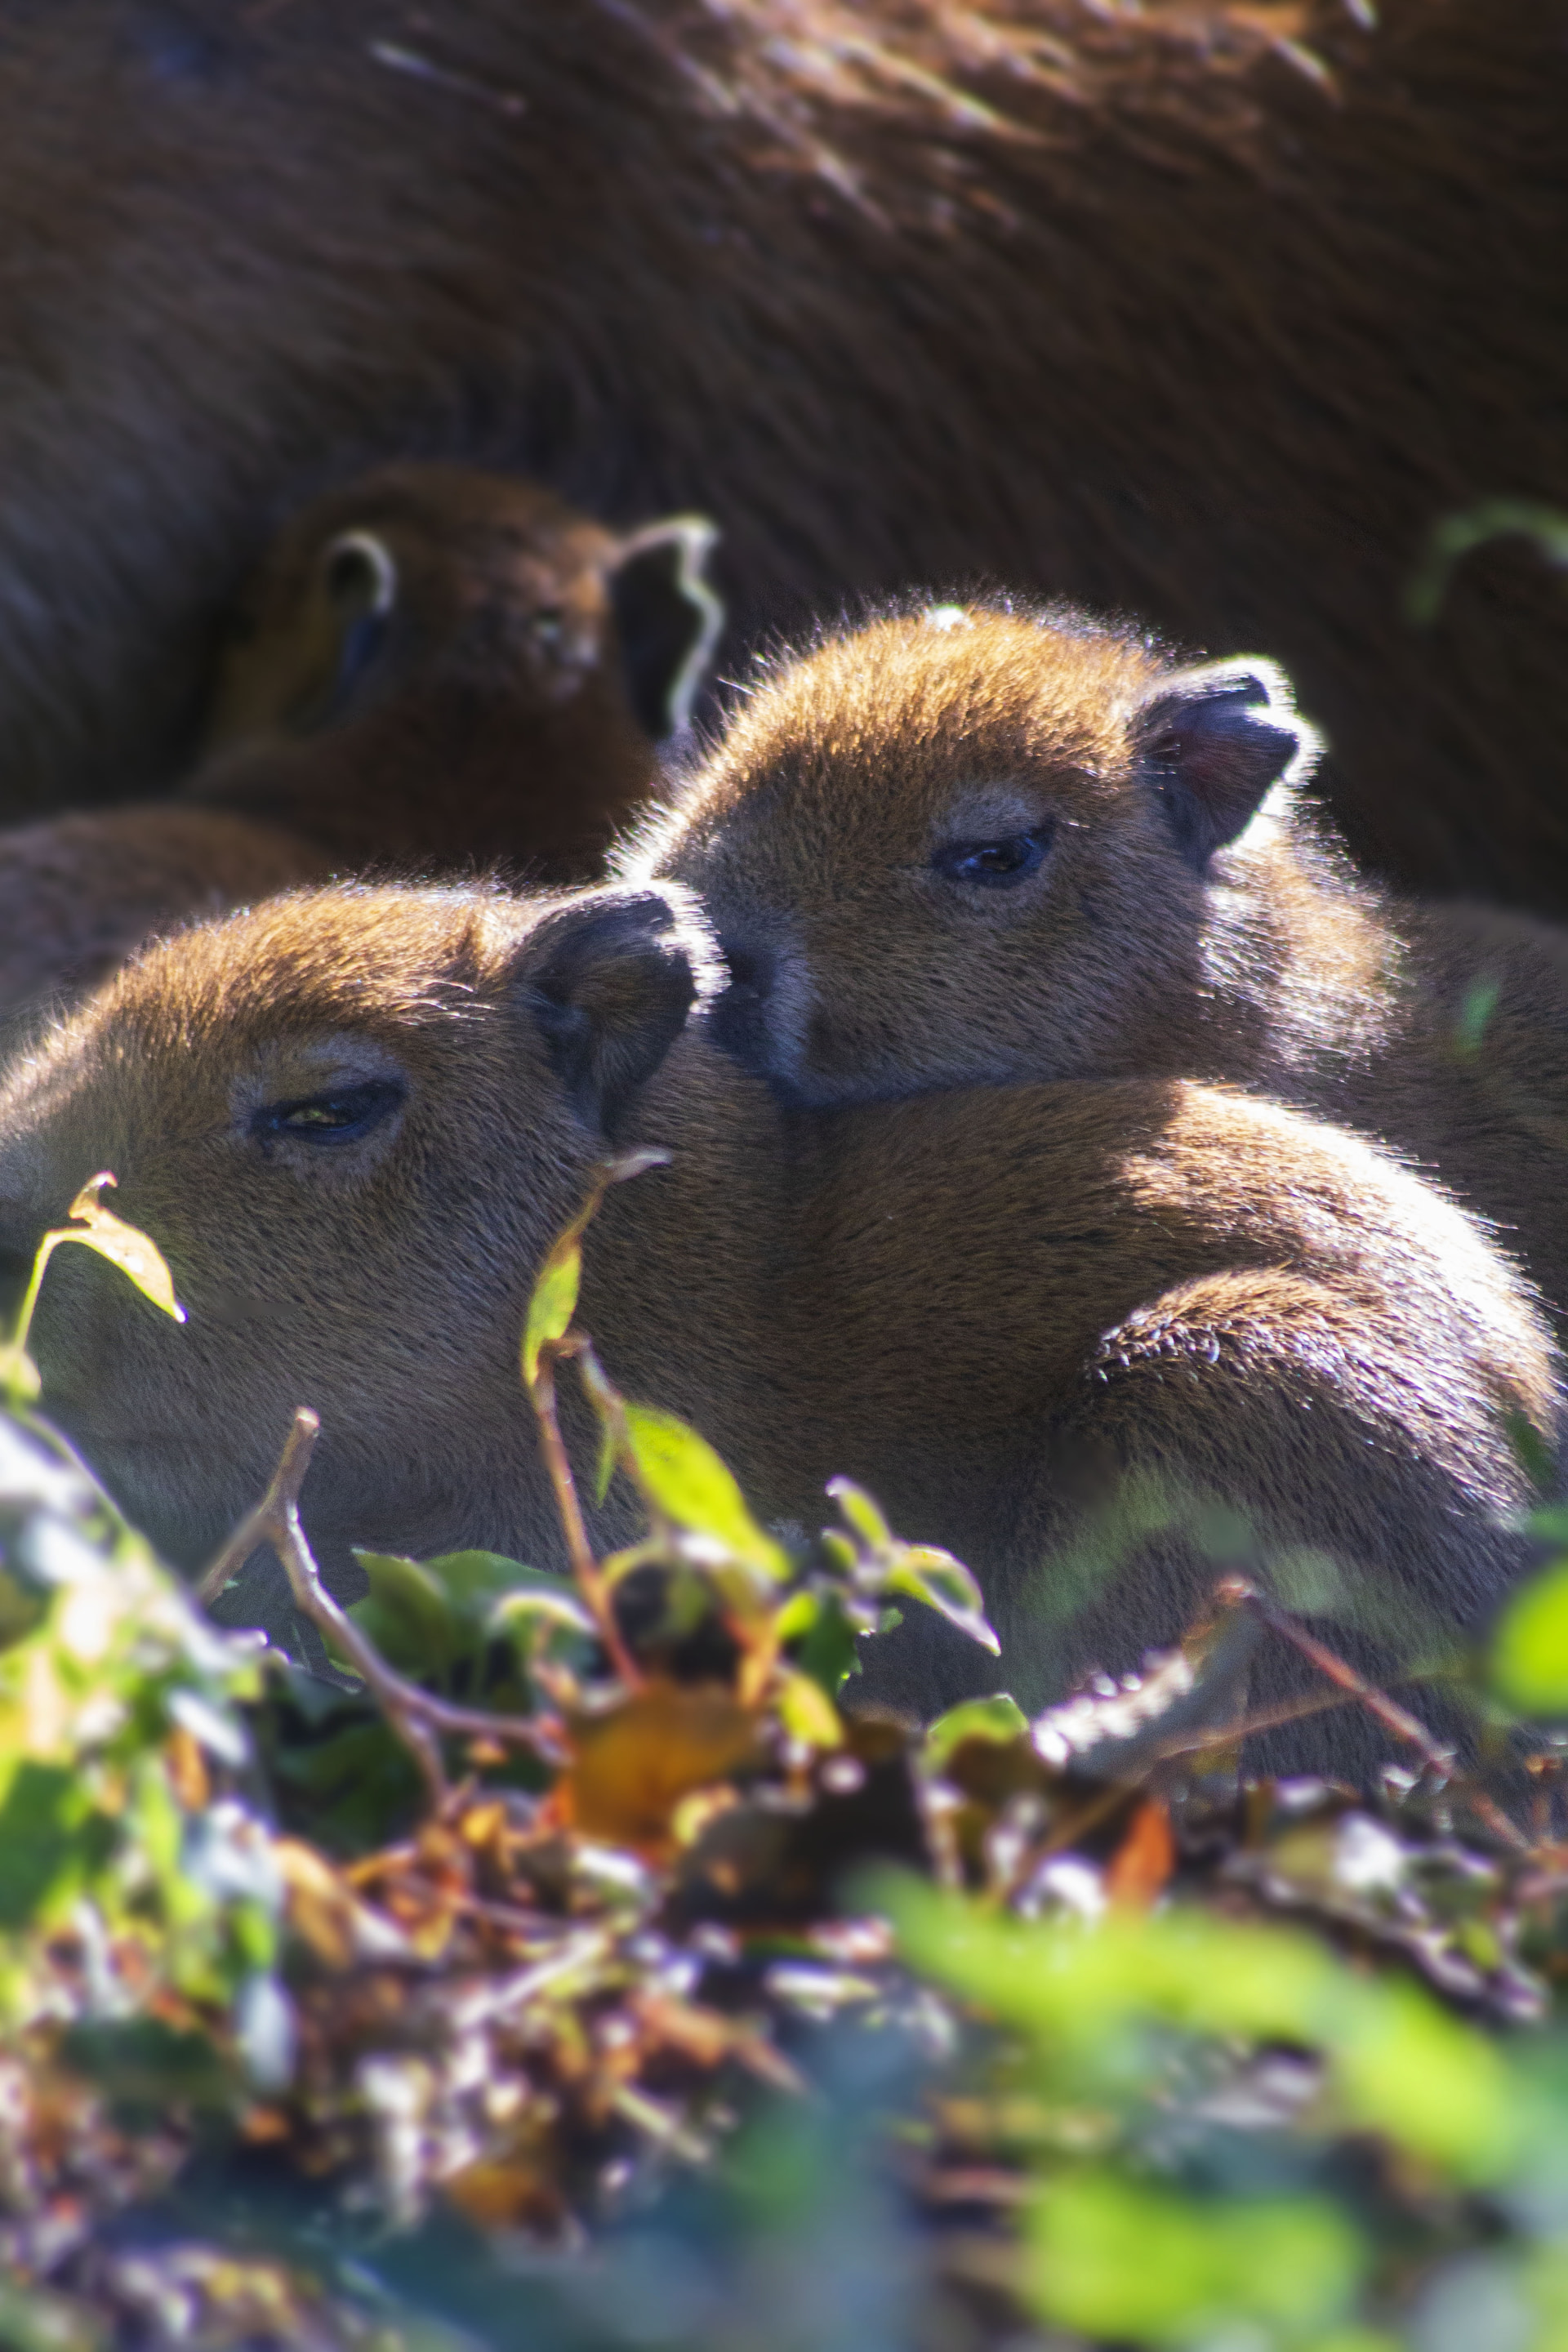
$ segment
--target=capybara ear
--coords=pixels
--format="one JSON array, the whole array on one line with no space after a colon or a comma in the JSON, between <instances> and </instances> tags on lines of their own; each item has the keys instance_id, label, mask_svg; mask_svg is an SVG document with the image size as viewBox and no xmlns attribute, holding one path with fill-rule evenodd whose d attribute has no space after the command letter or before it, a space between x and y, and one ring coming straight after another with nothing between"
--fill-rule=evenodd
<instances>
[{"instance_id":1,"label":"capybara ear","mask_svg":"<svg viewBox=\"0 0 1568 2352\"><path fill-rule=\"evenodd\" d=\"M707 563L719 537L717 526L701 515L687 514L654 520L625 538L609 584L631 706L638 722L655 741L681 732L689 725L693 704L705 681L723 625L725 607L707 575Z\"/></svg>"},{"instance_id":2,"label":"capybara ear","mask_svg":"<svg viewBox=\"0 0 1568 2352\"><path fill-rule=\"evenodd\" d=\"M328 726L345 713L357 687L383 645L400 589L398 565L385 541L371 530L354 529L337 533L321 550L315 567L313 605L319 608L322 627L332 642L327 669L330 681L321 706L311 716L312 726Z\"/></svg>"},{"instance_id":3,"label":"capybara ear","mask_svg":"<svg viewBox=\"0 0 1568 2352\"><path fill-rule=\"evenodd\" d=\"M1136 730L1141 768L1166 807L1181 854L1201 872L1214 853L1239 835L1277 781L1298 782L1310 773L1321 747L1317 732L1296 711L1289 681L1277 665L1259 656L1190 667L1161 681L1139 710Z\"/></svg>"},{"instance_id":4,"label":"capybara ear","mask_svg":"<svg viewBox=\"0 0 1568 2352\"><path fill-rule=\"evenodd\" d=\"M679 1034L694 1002L710 985L710 951L681 891L609 890L582 895L543 919L527 942L516 974L531 1013L546 1041L552 1061L579 1116L612 1141L636 1091L651 1076Z\"/></svg>"}]
</instances>

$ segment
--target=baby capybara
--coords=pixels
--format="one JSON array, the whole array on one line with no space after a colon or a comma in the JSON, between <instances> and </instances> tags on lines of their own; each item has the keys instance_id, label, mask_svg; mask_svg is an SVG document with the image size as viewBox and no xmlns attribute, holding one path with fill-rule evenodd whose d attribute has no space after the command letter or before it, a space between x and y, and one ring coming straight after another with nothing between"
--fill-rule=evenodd
<instances>
[{"instance_id":1,"label":"baby capybara","mask_svg":"<svg viewBox=\"0 0 1568 2352\"><path fill-rule=\"evenodd\" d=\"M782 667L744 700L712 755L621 861L626 875L670 877L702 893L731 961L731 987L718 1017L731 1046L799 1104L841 1104L961 1084L1137 1075L1233 1081L1358 1128L1432 1168L1468 1203L1497 1223L1557 1311L1568 1307L1568 934L1519 917L1394 898L1359 876L1296 792L1319 748L1279 670L1266 659L1182 667L1137 635L1066 613L944 605L879 621Z\"/></svg>"},{"instance_id":2,"label":"baby capybara","mask_svg":"<svg viewBox=\"0 0 1568 2352\"><path fill-rule=\"evenodd\" d=\"M200 766L176 798L0 832L0 1012L95 985L150 936L179 920L253 901L289 885L374 866L407 873L455 872L499 862L551 882L588 878L616 825L658 781L656 741L683 730L722 616L702 571L714 532L700 517L674 517L626 534L608 530L529 481L442 465L388 467L313 503L283 532L238 601L220 655Z\"/></svg>"}]
</instances>

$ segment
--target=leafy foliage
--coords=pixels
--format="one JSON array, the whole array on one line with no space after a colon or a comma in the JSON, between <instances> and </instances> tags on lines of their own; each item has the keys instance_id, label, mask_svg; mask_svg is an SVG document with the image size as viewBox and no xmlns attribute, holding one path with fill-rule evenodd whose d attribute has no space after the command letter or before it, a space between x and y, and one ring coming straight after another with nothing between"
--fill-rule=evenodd
<instances>
[{"instance_id":1,"label":"leafy foliage","mask_svg":"<svg viewBox=\"0 0 1568 2352\"><path fill-rule=\"evenodd\" d=\"M809 1542L761 1527L729 1469L694 1431L616 1391L574 1318L591 1201L542 1269L521 1351L574 1564L567 1580L479 1550L427 1560L364 1553L370 1591L337 1628L335 1684L211 1626L23 1402L0 1425L0 2344L400 2346L854 2352L874 2345L1143 2346L1204 2352L1556 2352L1568 2337L1568 2067L1553 2005L1568 1967L1568 1853L1552 1734L1488 1789L1415 1754L1369 1796L1317 1781L1241 1783L1202 1726L1235 1626L1289 1635L1285 1613L1229 1583L1181 1649L1029 1721L1005 1694L966 1702L924 1733L847 1705L862 1647L923 1606L994 1651L974 1580L947 1554L903 1542L860 1489L835 1482L836 1522ZM1568 1570L1554 1559L1504 1615L1474 1681L1494 1718L1568 1717ZM631 1482L647 1532L608 1559L591 1551L554 1407L561 1371L579 1377L600 1427L598 1476ZM524 2245L562 2251L516 2285Z\"/></svg>"}]
</instances>

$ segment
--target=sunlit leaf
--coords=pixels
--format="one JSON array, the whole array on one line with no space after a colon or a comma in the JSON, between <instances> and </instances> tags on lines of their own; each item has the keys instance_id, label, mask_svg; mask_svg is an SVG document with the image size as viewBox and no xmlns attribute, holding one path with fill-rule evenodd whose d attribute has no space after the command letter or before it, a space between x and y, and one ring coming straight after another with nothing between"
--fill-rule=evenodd
<instances>
[{"instance_id":1,"label":"sunlit leaf","mask_svg":"<svg viewBox=\"0 0 1568 2352\"><path fill-rule=\"evenodd\" d=\"M86 1226L86 1232L64 1227L46 1238L46 1243L74 1241L89 1247L117 1267L143 1296L178 1323L186 1320L185 1310L174 1294L172 1274L159 1248L143 1232L116 1216L98 1198L100 1188L116 1184L114 1174L106 1171L94 1177L72 1201L68 1214Z\"/></svg>"},{"instance_id":2,"label":"sunlit leaf","mask_svg":"<svg viewBox=\"0 0 1568 2352\"><path fill-rule=\"evenodd\" d=\"M665 1517L689 1534L709 1538L722 1555L769 1577L782 1580L789 1574L789 1560L782 1547L755 1524L734 1477L714 1449L679 1420L656 1409L628 1402L625 1409L626 1434L639 1482L651 1503Z\"/></svg>"},{"instance_id":3,"label":"sunlit leaf","mask_svg":"<svg viewBox=\"0 0 1568 2352\"><path fill-rule=\"evenodd\" d=\"M1492 1684L1505 1704L1526 1715L1568 1714L1568 1559L1567 1556L1552 1563L1534 1578L1510 1601L1495 1631L1489 1660Z\"/></svg>"},{"instance_id":4,"label":"sunlit leaf","mask_svg":"<svg viewBox=\"0 0 1568 2352\"><path fill-rule=\"evenodd\" d=\"M1156 2345L1217 2341L1221 2328L1237 2341L1264 2341L1251 2332L1261 2325L1273 2343L1277 2326L1299 2343L1344 2313L1367 2265L1367 2250L1353 2224L1322 2200L1237 2199L1205 2203L1095 2169L1063 2174L1044 2184L1030 2218L1030 2286L1043 2317L1095 2336Z\"/></svg>"},{"instance_id":5,"label":"sunlit leaf","mask_svg":"<svg viewBox=\"0 0 1568 2352\"><path fill-rule=\"evenodd\" d=\"M530 1299L522 1346L522 1370L524 1381L531 1388L537 1378L542 1349L565 1337L577 1304L581 1275L580 1233L574 1228L555 1244L546 1259Z\"/></svg>"},{"instance_id":6,"label":"sunlit leaf","mask_svg":"<svg viewBox=\"0 0 1568 2352\"><path fill-rule=\"evenodd\" d=\"M1493 2179L1516 2152L1523 2119L1502 2053L1485 2036L1443 2011L1412 1982L1363 1978L1310 1938L1279 1928L1231 1922L1184 1907L1144 1917L1113 1911L1089 1935L1046 1921L1005 1923L910 1881L889 1883L883 1895L910 1958L1039 2041L1042 2049L1090 2080L1122 2064L1128 2035L1145 2021L1197 2034L1291 2042L1324 2053L1334 2096L1346 2117L1469 2179Z\"/></svg>"},{"instance_id":7,"label":"sunlit leaf","mask_svg":"<svg viewBox=\"0 0 1568 2352\"><path fill-rule=\"evenodd\" d=\"M863 1489L847 1478L840 1476L829 1481L826 1491L837 1503L847 1525L872 1549L880 1549L894 1544L897 1540L873 1498Z\"/></svg>"},{"instance_id":8,"label":"sunlit leaf","mask_svg":"<svg viewBox=\"0 0 1568 2352\"><path fill-rule=\"evenodd\" d=\"M936 1547L903 1547L887 1579L887 1590L902 1592L933 1609L992 1654L1000 1654L1001 1642L984 1613L984 1596L972 1572L952 1556Z\"/></svg>"},{"instance_id":9,"label":"sunlit leaf","mask_svg":"<svg viewBox=\"0 0 1568 2352\"><path fill-rule=\"evenodd\" d=\"M650 1147L607 1162L581 1210L560 1234L546 1256L531 1297L521 1349L521 1366L524 1381L531 1389L537 1379L542 1350L566 1337L577 1303L581 1276L581 1244L584 1233L597 1213L607 1190L668 1162L668 1153Z\"/></svg>"},{"instance_id":10,"label":"sunlit leaf","mask_svg":"<svg viewBox=\"0 0 1568 2352\"><path fill-rule=\"evenodd\" d=\"M844 1726L832 1702L816 1681L805 1672L787 1672L782 1676L775 1702L780 1721L790 1737L814 1748L833 1748L844 1744Z\"/></svg>"},{"instance_id":11,"label":"sunlit leaf","mask_svg":"<svg viewBox=\"0 0 1568 2352\"><path fill-rule=\"evenodd\" d=\"M961 1702L938 1717L926 1731L923 1754L926 1761L938 1770L963 1742L973 1738L1007 1745L1028 1733L1028 1718L1009 1693Z\"/></svg>"}]
</instances>

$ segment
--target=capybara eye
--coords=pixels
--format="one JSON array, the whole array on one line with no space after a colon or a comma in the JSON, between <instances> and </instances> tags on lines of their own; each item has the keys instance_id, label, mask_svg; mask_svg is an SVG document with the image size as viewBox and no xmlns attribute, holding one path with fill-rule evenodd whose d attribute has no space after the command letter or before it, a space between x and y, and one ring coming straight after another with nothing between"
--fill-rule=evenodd
<instances>
[{"instance_id":1,"label":"capybara eye","mask_svg":"<svg viewBox=\"0 0 1568 2352\"><path fill-rule=\"evenodd\" d=\"M264 1139L288 1135L315 1144L336 1145L362 1138L385 1118L403 1101L405 1089L394 1081L373 1081L327 1093L267 1105L253 1115L250 1132Z\"/></svg>"},{"instance_id":2,"label":"capybara eye","mask_svg":"<svg viewBox=\"0 0 1568 2352\"><path fill-rule=\"evenodd\" d=\"M533 633L543 643L552 646L560 641L563 632L565 615L561 608L546 608L535 614L532 624Z\"/></svg>"},{"instance_id":3,"label":"capybara eye","mask_svg":"<svg viewBox=\"0 0 1568 2352\"><path fill-rule=\"evenodd\" d=\"M1044 860L1049 842L1049 828L1043 827L990 841L961 841L945 845L933 855L932 867L949 879L992 887L1013 886L1037 870Z\"/></svg>"}]
</instances>

